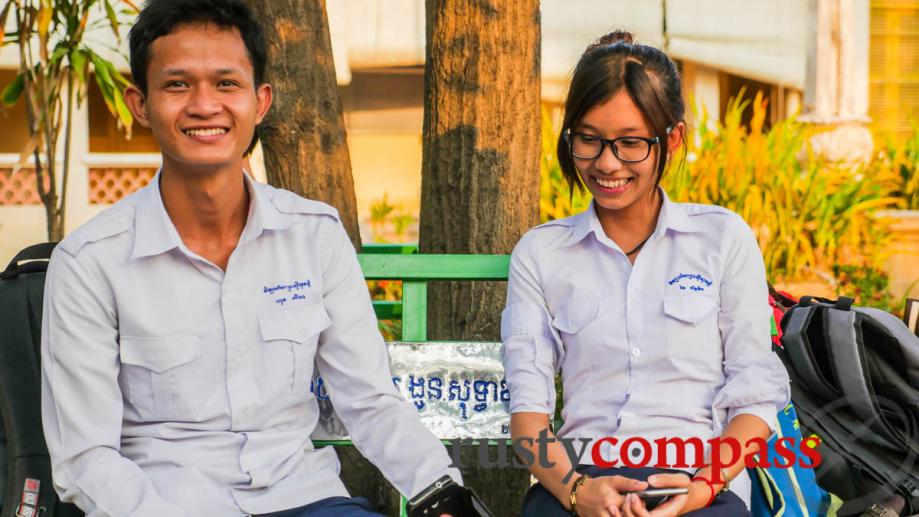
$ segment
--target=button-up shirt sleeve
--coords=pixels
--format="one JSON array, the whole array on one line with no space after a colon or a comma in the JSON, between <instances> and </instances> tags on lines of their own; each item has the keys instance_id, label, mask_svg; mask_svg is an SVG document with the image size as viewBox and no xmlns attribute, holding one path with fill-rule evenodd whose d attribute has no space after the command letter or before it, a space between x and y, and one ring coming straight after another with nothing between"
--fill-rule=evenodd
<instances>
[{"instance_id":1,"label":"button-up shirt sleeve","mask_svg":"<svg viewBox=\"0 0 919 517\"><path fill-rule=\"evenodd\" d=\"M751 414L759 417L774 431L775 414L787 405L790 398L789 382L786 370L771 348L770 329L770 312L764 264L754 233L740 217L732 214L732 219L726 232L726 249L722 250L724 261L724 271L720 288L721 304L719 325L723 340L725 383L713 401L716 412L728 411L724 425L739 414Z\"/></svg>"},{"instance_id":2,"label":"button-up shirt sleeve","mask_svg":"<svg viewBox=\"0 0 919 517\"><path fill-rule=\"evenodd\" d=\"M325 227L321 248L323 275L323 303L332 323L320 336L317 367L328 386L328 392L337 413L347 428L354 444L386 477L402 494L412 497L447 473L461 484L462 480L457 469L448 468L451 462L445 448L421 422L416 409L404 399L393 384L388 355L377 325L367 287L354 250L341 224L337 222Z\"/></svg>"},{"instance_id":3,"label":"button-up shirt sleeve","mask_svg":"<svg viewBox=\"0 0 919 517\"><path fill-rule=\"evenodd\" d=\"M92 264L84 264L85 255L75 257L58 247L53 255L47 275L42 326L42 411L44 431L53 467L54 485L64 501L72 502L85 511L88 517L128 517L185 516L185 511L164 500L157 492L152 483L137 465L120 454L123 402L118 382L119 358L117 319L113 297L105 281Z\"/></svg>"},{"instance_id":4,"label":"button-up shirt sleeve","mask_svg":"<svg viewBox=\"0 0 919 517\"><path fill-rule=\"evenodd\" d=\"M510 413L523 412L554 413L556 399L554 378L559 354L554 333L551 326L551 320L538 276L537 265L531 244L535 235L531 233L522 239L512 254L508 282L507 304L502 316L501 330L503 363L510 394Z\"/></svg>"}]
</instances>

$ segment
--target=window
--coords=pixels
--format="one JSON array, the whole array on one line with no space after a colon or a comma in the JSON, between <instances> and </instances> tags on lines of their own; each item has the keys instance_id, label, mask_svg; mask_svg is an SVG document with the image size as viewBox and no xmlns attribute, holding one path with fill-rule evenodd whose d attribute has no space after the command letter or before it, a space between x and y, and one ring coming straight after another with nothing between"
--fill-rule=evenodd
<instances>
[{"instance_id":1,"label":"window","mask_svg":"<svg viewBox=\"0 0 919 517\"><path fill-rule=\"evenodd\" d=\"M869 75L869 115L873 120L874 129L890 134L896 141L901 142L914 132L910 124L919 124L919 0L872 0L871 8Z\"/></svg>"}]
</instances>

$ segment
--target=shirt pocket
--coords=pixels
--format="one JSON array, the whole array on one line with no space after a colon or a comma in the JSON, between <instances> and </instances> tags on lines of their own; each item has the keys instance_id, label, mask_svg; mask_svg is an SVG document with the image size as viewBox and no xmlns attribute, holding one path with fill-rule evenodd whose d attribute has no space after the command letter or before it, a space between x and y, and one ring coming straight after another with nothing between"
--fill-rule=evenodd
<instances>
[{"instance_id":1,"label":"shirt pocket","mask_svg":"<svg viewBox=\"0 0 919 517\"><path fill-rule=\"evenodd\" d=\"M721 368L721 339L718 324L718 301L713 297L695 291L671 290L664 295L664 310L668 334L667 352L670 359L678 361L703 362Z\"/></svg>"},{"instance_id":2,"label":"shirt pocket","mask_svg":"<svg viewBox=\"0 0 919 517\"><path fill-rule=\"evenodd\" d=\"M119 351L121 363L120 379L130 404L134 406L140 415L177 419L194 419L200 411L206 399L201 368L201 345L198 335L185 334L168 336L120 336Z\"/></svg>"},{"instance_id":3,"label":"shirt pocket","mask_svg":"<svg viewBox=\"0 0 919 517\"><path fill-rule=\"evenodd\" d=\"M557 331L565 349L565 362L561 365L563 370L569 370L565 374L566 379L576 378L579 374L586 374L593 363L599 361L603 348L602 326L600 320L600 298L582 296L569 299L557 308L551 323L553 328Z\"/></svg>"},{"instance_id":4,"label":"shirt pocket","mask_svg":"<svg viewBox=\"0 0 919 517\"><path fill-rule=\"evenodd\" d=\"M323 306L317 303L285 310L259 314L259 329L263 344L263 350L267 369L269 385L272 392L282 394L302 394L308 390L312 375L315 354L320 333L330 325L331 321Z\"/></svg>"}]
</instances>

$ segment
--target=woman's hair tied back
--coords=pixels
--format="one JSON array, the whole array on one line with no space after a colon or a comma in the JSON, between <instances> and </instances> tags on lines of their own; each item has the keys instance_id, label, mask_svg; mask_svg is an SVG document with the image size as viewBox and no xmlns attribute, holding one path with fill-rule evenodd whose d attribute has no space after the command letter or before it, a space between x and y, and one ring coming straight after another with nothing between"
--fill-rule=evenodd
<instances>
[{"instance_id":1,"label":"woman's hair tied back","mask_svg":"<svg viewBox=\"0 0 919 517\"><path fill-rule=\"evenodd\" d=\"M607 46L617 44L634 44L634 37L629 31L615 30L601 37L594 43L588 46L584 53L589 52L594 49L601 46Z\"/></svg>"}]
</instances>

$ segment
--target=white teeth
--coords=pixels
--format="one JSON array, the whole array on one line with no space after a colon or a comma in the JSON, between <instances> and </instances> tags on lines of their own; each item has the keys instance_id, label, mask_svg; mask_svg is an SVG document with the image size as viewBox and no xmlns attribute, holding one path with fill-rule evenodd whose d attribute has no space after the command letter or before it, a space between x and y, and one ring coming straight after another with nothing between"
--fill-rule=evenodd
<instances>
[{"instance_id":1,"label":"white teeth","mask_svg":"<svg viewBox=\"0 0 919 517\"><path fill-rule=\"evenodd\" d=\"M630 181L630 178L623 179L617 180L605 180L598 178L596 178L597 183L601 185L602 187L607 188L619 188L623 186Z\"/></svg>"},{"instance_id":2,"label":"white teeth","mask_svg":"<svg viewBox=\"0 0 919 517\"><path fill-rule=\"evenodd\" d=\"M185 134L192 136L210 136L226 134L227 130L223 128L210 128L208 129L192 129L184 130Z\"/></svg>"}]
</instances>

